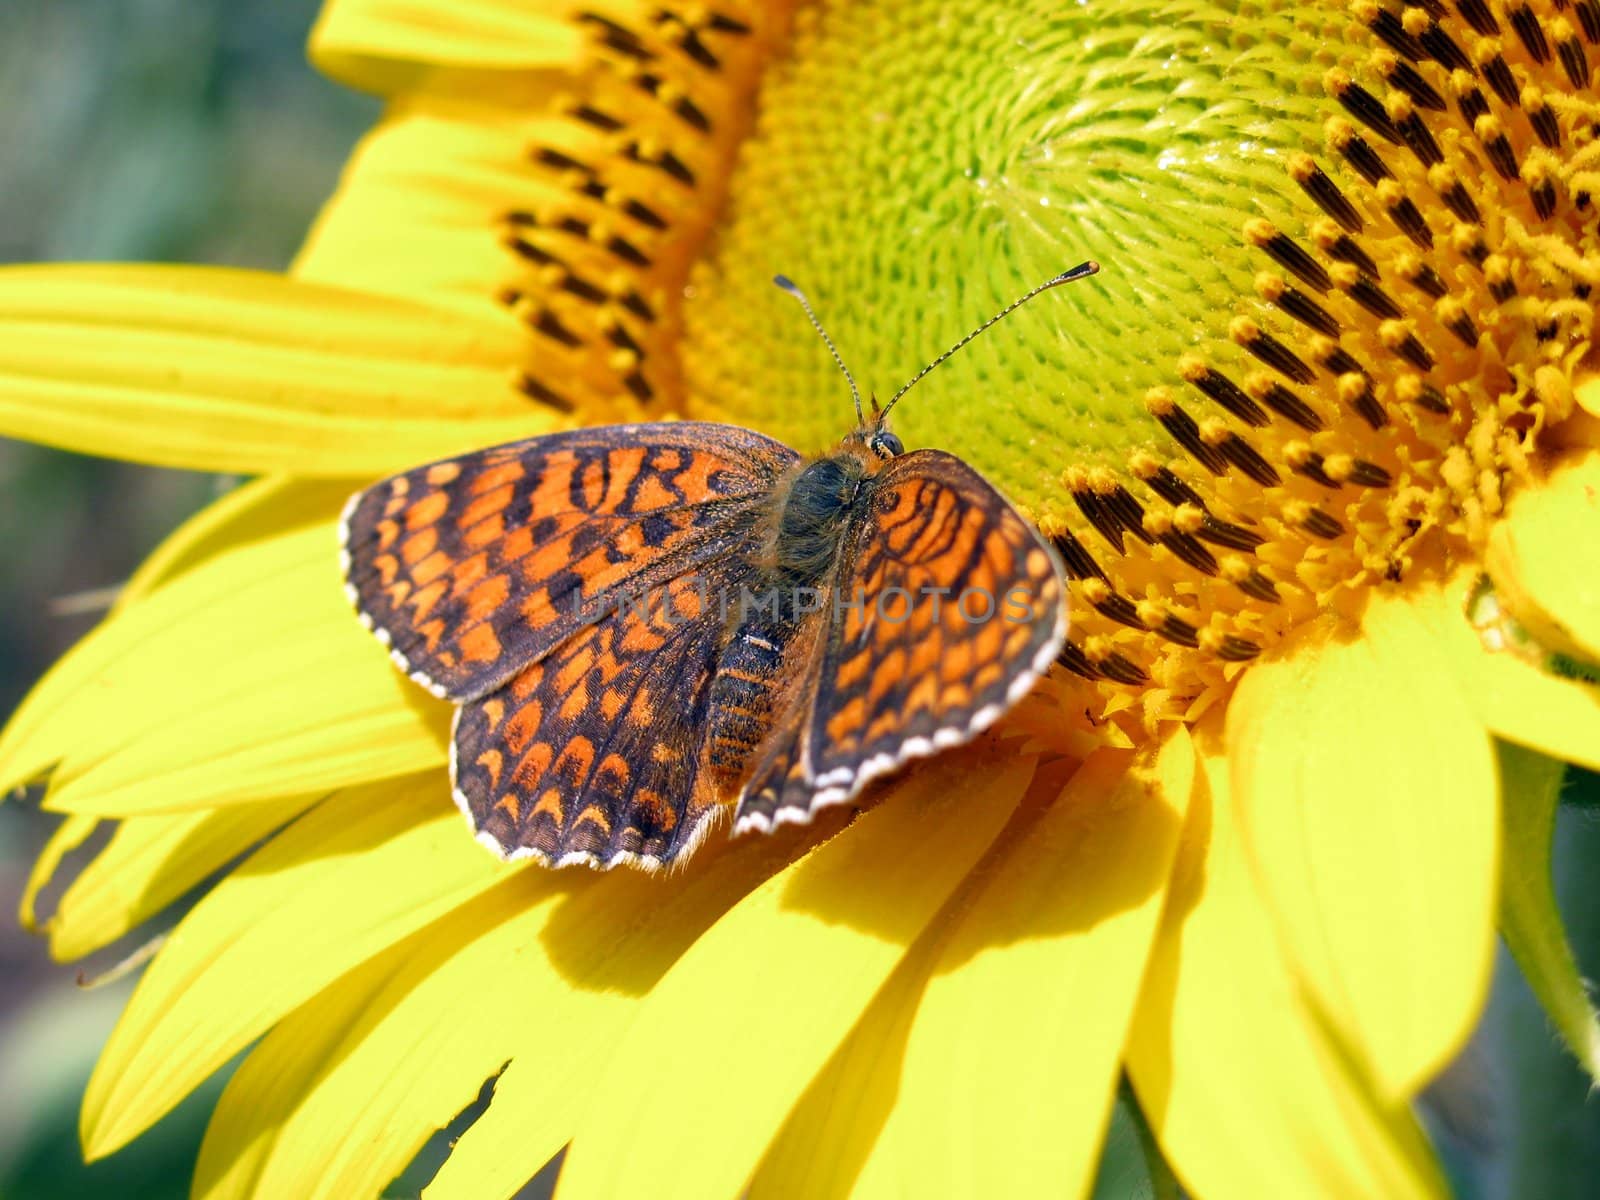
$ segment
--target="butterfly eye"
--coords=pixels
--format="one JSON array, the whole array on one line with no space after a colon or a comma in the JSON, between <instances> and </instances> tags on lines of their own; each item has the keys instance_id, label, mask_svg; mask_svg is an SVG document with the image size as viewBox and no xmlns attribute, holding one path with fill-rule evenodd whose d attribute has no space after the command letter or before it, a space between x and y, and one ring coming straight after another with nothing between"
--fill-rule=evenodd
<instances>
[{"instance_id":1,"label":"butterfly eye","mask_svg":"<svg viewBox=\"0 0 1600 1200\"><path fill-rule=\"evenodd\" d=\"M897 435L888 431L882 431L872 437L870 444L873 451L883 458L888 459L904 453L904 445Z\"/></svg>"}]
</instances>

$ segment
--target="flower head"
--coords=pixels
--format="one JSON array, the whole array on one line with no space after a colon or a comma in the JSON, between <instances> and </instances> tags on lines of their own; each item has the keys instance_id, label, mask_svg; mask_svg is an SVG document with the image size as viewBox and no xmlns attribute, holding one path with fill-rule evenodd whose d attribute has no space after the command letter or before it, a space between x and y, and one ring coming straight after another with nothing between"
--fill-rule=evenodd
<instances>
[{"instance_id":1,"label":"flower head","mask_svg":"<svg viewBox=\"0 0 1600 1200\"><path fill-rule=\"evenodd\" d=\"M257 843L175 927L104 1053L84 1107L88 1152L114 1151L259 1036L221 1099L198 1169L197 1194L372 1195L493 1078L491 1102L460 1139L429 1196L508 1194L566 1144L562 1196L1084 1191L1120 1070L1126 1070L1162 1151L1195 1195L1437 1195L1444 1187L1406 1103L1459 1049L1482 1003L1497 919L1585 1065L1598 1066L1593 1022L1539 881L1559 761L1600 765L1591 669L1600 656L1592 319L1594 6L1178 3L754 5L407 4L334 0L312 38L319 63L389 102L287 277L171 268L27 268L6 273L0 428L94 452L260 476L181 529L131 582L112 617L46 677L0 737L0 787L49 778L45 806L69 813L28 895L101 820L117 829L45 925L65 958L100 948ZM895 413L906 445L940 444L979 468L1052 538L1073 582L1073 627L1060 666L988 741L907 772L858 818L714 844L670 879L544 871L495 862L460 828L443 768L448 712L398 676L342 606L332 528L344 496L382 472L564 425L683 415L739 422L816 451L848 425L847 394L771 275L799 277L869 381L887 389L1029 286L1091 256L1103 274L1027 308L945 366Z\"/></svg>"}]
</instances>

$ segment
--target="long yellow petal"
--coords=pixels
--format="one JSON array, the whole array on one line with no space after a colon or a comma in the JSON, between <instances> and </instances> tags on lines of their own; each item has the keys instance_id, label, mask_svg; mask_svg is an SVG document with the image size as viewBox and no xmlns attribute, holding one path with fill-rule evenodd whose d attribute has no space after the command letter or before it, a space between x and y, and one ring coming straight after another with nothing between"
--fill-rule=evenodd
<instances>
[{"instance_id":1,"label":"long yellow petal","mask_svg":"<svg viewBox=\"0 0 1600 1200\"><path fill-rule=\"evenodd\" d=\"M601 887L579 889L562 902L527 953L543 967L526 975L514 1007L538 1018L510 1023L515 1037L508 1067L497 1080L489 1109L465 1131L426 1193L428 1200L485 1200L511 1196L571 1138L578 1114L571 1098L583 1092L640 1003L685 949L754 887L787 864L797 851L826 837L838 818L828 818L816 829L788 828L770 836L711 841L684 871L664 877L612 873Z\"/></svg>"},{"instance_id":2,"label":"long yellow petal","mask_svg":"<svg viewBox=\"0 0 1600 1200\"><path fill-rule=\"evenodd\" d=\"M695 240L711 214L704 191L661 179L659 170L614 153L615 136L534 103L510 107L432 94L398 98L353 153L336 194L320 213L293 267L295 276L450 308L464 321L517 322L526 333L522 405L582 414L587 423L639 419L641 394L669 404L678 402L676 305ZM555 169L550 163L602 163L587 189L574 186L572 168Z\"/></svg>"},{"instance_id":3,"label":"long yellow petal","mask_svg":"<svg viewBox=\"0 0 1600 1200\"><path fill-rule=\"evenodd\" d=\"M370 477L472 448L533 435L551 428L555 413L516 389L526 347L524 331L508 316L471 319L416 304L255 272L214 268L146 266L24 266L0 270L0 433L87 453L161 465L221 472Z\"/></svg>"},{"instance_id":4,"label":"long yellow petal","mask_svg":"<svg viewBox=\"0 0 1600 1200\"><path fill-rule=\"evenodd\" d=\"M30 932L39 932L42 927L37 915L37 903L40 893L51 882L66 856L85 842L101 823L97 818L86 816L69 816L53 832L33 863L19 905L19 923Z\"/></svg>"},{"instance_id":5,"label":"long yellow petal","mask_svg":"<svg viewBox=\"0 0 1600 1200\"><path fill-rule=\"evenodd\" d=\"M1246 839L1286 944L1308 985L1385 1095L1397 1102L1415 1093L1464 1044L1486 994L1492 962L1497 880L1497 782L1490 742L1420 620L1404 599L1373 598L1359 637L1300 646L1289 658L1253 665L1229 705L1227 723L1233 786Z\"/></svg>"},{"instance_id":6,"label":"long yellow petal","mask_svg":"<svg viewBox=\"0 0 1600 1200\"><path fill-rule=\"evenodd\" d=\"M508 246L507 214L564 202L560 183L529 167L529 147L553 134L554 120L456 98L407 97L392 104L354 151L337 191L320 214L294 264L296 277L450 306L469 318L502 321L508 312L501 296L512 287L526 288L530 265ZM584 361L584 349L551 342L547 348L554 360L539 359L539 375L554 379L601 369ZM569 308L578 302L570 294L564 301Z\"/></svg>"},{"instance_id":7,"label":"long yellow petal","mask_svg":"<svg viewBox=\"0 0 1600 1200\"><path fill-rule=\"evenodd\" d=\"M117 816L201 808L317 791L408 773L444 762L448 711L404 678L350 613L339 581L334 529L328 524L310 526L221 554L109 619L56 665L34 690L0 740L0 788L27 782L59 759L46 808Z\"/></svg>"},{"instance_id":8,"label":"long yellow petal","mask_svg":"<svg viewBox=\"0 0 1600 1200\"><path fill-rule=\"evenodd\" d=\"M422 934L404 940L353 968L302 1004L248 1055L228 1083L208 1125L189 1193L194 1200L240 1200L261 1195L257 1186L263 1167L275 1144L274 1135L334 1053L344 1035L405 961L407 952ZM292 1027L297 1040L292 1054L278 1053L283 1041L280 1031ZM232 1098L247 1094L253 1107L247 1109Z\"/></svg>"},{"instance_id":9,"label":"long yellow petal","mask_svg":"<svg viewBox=\"0 0 1600 1200\"><path fill-rule=\"evenodd\" d=\"M1120 1070L1121 1051L1157 925L1194 775L1194 750L1181 726L1156 754L1134 763L1126 752L1101 752L1086 762L1045 814L1002 856L945 947L917 1010L908 1044L896 1119L917 1132L918 1153L899 1156L904 1194L961 1197L1087 1194Z\"/></svg>"},{"instance_id":10,"label":"long yellow petal","mask_svg":"<svg viewBox=\"0 0 1600 1200\"><path fill-rule=\"evenodd\" d=\"M561 1200L648 1194L656 1198L731 1196L739 1191L795 1101L836 1048L910 945L981 856L1015 807L1034 768L1031 759L991 752L987 764L969 753L919 769L846 832L752 894L699 940L649 995L590 1092L558 1186Z\"/></svg>"},{"instance_id":11,"label":"long yellow petal","mask_svg":"<svg viewBox=\"0 0 1600 1200\"><path fill-rule=\"evenodd\" d=\"M1557 904L1551 877L1552 835L1565 769L1564 764L1502 741L1497 747L1503 794L1505 857L1500 913L1501 932L1531 988L1560 1036L1593 1080L1600 1084L1600 1018L1576 963Z\"/></svg>"},{"instance_id":12,"label":"long yellow petal","mask_svg":"<svg viewBox=\"0 0 1600 1200\"><path fill-rule=\"evenodd\" d=\"M1600 664L1600 453L1592 453L1561 468L1539 486L1525 490L1514 499L1506 518L1492 529L1485 561L1503 602L1523 625L1550 649L1573 655L1592 664Z\"/></svg>"},{"instance_id":13,"label":"long yellow petal","mask_svg":"<svg viewBox=\"0 0 1600 1200\"><path fill-rule=\"evenodd\" d=\"M528 1000L549 969L536 949L541 930L564 893L602 882L593 874L530 870L506 881L407 940L399 966L337 1030L331 1044L319 1045L327 1026L326 1013L303 1009L289 1015L254 1049L219 1100L197 1170L196 1192L316 1200L379 1195L431 1136L467 1106L527 1038L521 1026L546 1019ZM229 1163L241 1150L254 1166L251 1188L207 1188L210 1178L229 1176ZM299 1094L285 1093L278 1084L284 1076L300 1079Z\"/></svg>"},{"instance_id":14,"label":"long yellow petal","mask_svg":"<svg viewBox=\"0 0 1600 1200\"><path fill-rule=\"evenodd\" d=\"M148 555L120 589L116 607L125 606L220 553L274 537L301 527L336 519L353 488L347 481L303 480L281 475L252 480L241 484L181 524Z\"/></svg>"},{"instance_id":15,"label":"long yellow petal","mask_svg":"<svg viewBox=\"0 0 1600 1200\"><path fill-rule=\"evenodd\" d=\"M1352 1197L1443 1197L1448 1193L1407 1108L1379 1100L1309 1003L1268 914L1270 899L1257 884L1233 811L1226 759L1214 752L1205 755L1202 782L1192 801L1168 904L1130 1033L1127 1062L1137 1095L1166 1156L1192 1195L1233 1200L1348 1200Z\"/></svg>"},{"instance_id":16,"label":"long yellow petal","mask_svg":"<svg viewBox=\"0 0 1600 1200\"><path fill-rule=\"evenodd\" d=\"M392 95L381 122L361 141L292 268L294 276L449 307L466 319L515 324L528 336L519 388L538 402L597 423L678 412L686 403L681 364L682 309L689 273L723 208L732 169L766 61L785 44L792 0L724 0L714 12L701 5L669 14L635 0L524 5L466 0L445 14L406 0L342 0L326 9L312 51L329 69ZM710 71L691 67L685 53L716 62Z\"/></svg>"},{"instance_id":17,"label":"long yellow petal","mask_svg":"<svg viewBox=\"0 0 1600 1200\"><path fill-rule=\"evenodd\" d=\"M134 817L119 823L111 839L70 885L44 927L50 938L50 953L59 960L77 959L105 946L148 919L244 851L312 805L318 797L309 795L207 811Z\"/></svg>"},{"instance_id":18,"label":"long yellow petal","mask_svg":"<svg viewBox=\"0 0 1600 1200\"><path fill-rule=\"evenodd\" d=\"M901 1079L907 1040L936 959L946 940L944 929L932 925L898 963L854 1027L801 1095L752 1176L746 1200L788 1200L789 1196L813 1200L873 1200L918 1195L901 1189L901 1163L909 1141L911 1154L923 1151L927 1144L907 1135Z\"/></svg>"},{"instance_id":19,"label":"long yellow petal","mask_svg":"<svg viewBox=\"0 0 1600 1200\"><path fill-rule=\"evenodd\" d=\"M85 1096L81 1125L85 1154L92 1159L111 1153L150 1125L249 1041L345 971L487 888L515 868L494 860L464 832L442 774L428 773L410 779L344 792L319 805L222 880L184 919L142 979L99 1059Z\"/></svg>"},{"instance_id":20,"label":"long yellow petal","mask_svg":"<svg viewBox=\"0 0 1600 1200\"><path fill-rule=\"evenodd\" d=\"M329 0L311 34L310 51L313 62L326 73L354 87L384 94L430 87L457 92L471 86L498 87L515 96L521 73L572 65L583 46L582 27L565 7L532 5L516 0L454 0L446 9L418 0ZM596 11L606 4L586 6Z\"/></svg>"},{"instance_id":21,"label":"long yellow petal","mask_svg":"<svg viewBox=\"0 0 1600 1200\"><path fill-rule=\"evenodd\" d=\"M325 481L300 481L281 477L244 483L183 523L162 542L126 582L112 610L114 616L153 591L209 559L318 522L332 522L347 496L350 484ZM55 718L62 706L85 701L98 691L97 679L106 662L112 636L103 625L55 664L0 731L0 785L9 788L33 779L73 748L81 731ZM219 598L228 581L216 579Z\"/></svg>"},{"instance_id":22,"label":"long yellow petal","mask_svg":"<svg viewBox=\"0 0 1600 1200\"><path fill-rule=\"evenodd\" d=\"M1454 672L1462 692L1485 727L1500 738L1535 749L1553 758L1600 771L1600 687L1552 672L1545 652L1532 653L1519 637L1514 642L1496 616L1496 595L1477 596L1473 572L1463 572L1443 587L1421 592L1412 597L1412 606L1441 655ZM1485 623L1475 628L1473 620Z\"/></svg>"}]
</instances>

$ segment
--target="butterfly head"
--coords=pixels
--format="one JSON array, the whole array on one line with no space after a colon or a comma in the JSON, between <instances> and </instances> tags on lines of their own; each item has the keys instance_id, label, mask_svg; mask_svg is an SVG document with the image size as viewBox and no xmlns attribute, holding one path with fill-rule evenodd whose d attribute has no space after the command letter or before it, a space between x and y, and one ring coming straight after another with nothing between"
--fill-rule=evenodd
<instances>
[{"instance_id":1,"label":"butterfly head","mask_svg":"<svg viewBox=\"0 0 1600 1200\"><path fill-rule=\"evenodd\" d=\"M889 429L874 397L871 401L872 414L842 440L836 452L849 455L859 460L864 471L870 474L889 461L905 453L905 446L900 437Z\"/></svg>"},{"instance_id":2,"label":"butterfly head","mask_svg":"<svg viewBox=\"0 0 1600 1200\"><path fill-rule=\"evenodd\" d=\"M880 426L867 432L867 446L872 452L885 461L904 453L905 449L903 442L894 432Z\"/></svg>"}]
</instances>

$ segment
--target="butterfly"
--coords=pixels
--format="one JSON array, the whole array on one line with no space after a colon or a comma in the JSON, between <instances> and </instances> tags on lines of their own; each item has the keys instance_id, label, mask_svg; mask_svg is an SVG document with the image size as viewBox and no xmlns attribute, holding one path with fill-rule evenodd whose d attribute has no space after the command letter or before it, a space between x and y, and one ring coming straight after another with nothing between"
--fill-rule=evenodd
<instances>
[{"instance_id":1,"label":"butterfly","mask_svg":"<svg viewBox=\"0 0 1600 1200\"><path fill-rule=\"evenodd\" d=\"M469 453L397 474L352 497L340 522L346 589L359 617L412 680L456 706L449 760L454 797L481 842L505 859L531 857L550 866L631 864L651 871L687 858L727 812L740 832L809 821L820 808L853 802L869 784L911 761L969 741L997 720L1050 668L1066 637L1065 575L1053 549L1005 498L959 457L932 448L908 452L886 422L894 403L933 367L1034 294L1099 269L1089 262L1032 290L923 370L882 408L863 416L857 386L802 294L786 280L850 381L858 423L828 454L809 459L765 435L732 425L678 420L569 430Z\"/></svg>"}]
</instances>

